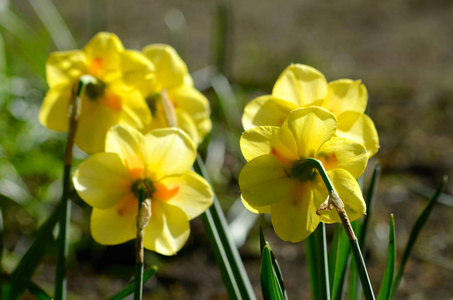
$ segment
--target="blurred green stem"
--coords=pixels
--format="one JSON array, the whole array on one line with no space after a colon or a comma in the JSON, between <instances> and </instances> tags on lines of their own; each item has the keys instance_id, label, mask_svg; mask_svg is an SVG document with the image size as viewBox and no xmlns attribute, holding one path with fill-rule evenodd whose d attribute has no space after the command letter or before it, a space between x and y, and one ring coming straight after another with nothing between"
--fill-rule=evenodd
<instances>
[{"instance_id":1,"label":"blurred green stem","mask_svg":"<svg viewBox=\"0 0 453 300\"><path fill-rule=\"evenodd\" d=\"M81 99L88 84L93 82L94 78L88 75L84 75L79 80L78 85L71 97L68 114L69 114L69 125L64 164L63 188L62 203L62 212L59 224L59 234L57 242L58 246L58 258L56 270L55 297L56 300L62 300L66 299L66 262L68 254L71 204L69 200L71 189L71 170L73 154L73 149L76 132L81 109Z\"/></svg>"},{"instance_id":2,"label":"blurred green stem","mask_svg":"<svg viewBox=\"0 0 453 300\"><path fill-rule=\"evenodd\" d=\"M149 219L151 215L150 200L145 200L147 193L146 186L142 186L139 190L138 212L137 217L137 228L136 247L136 259L134 287L134 300L141 300L143 293L143 283L144 261L144 228L148 225Z\"/></svg>"},{"instance_id":3,"label":"blurred green stem","mask_svg":"<svg viewBox=\"0 0 453 300\"><path fill-rule=\"evenodd\" d=\"M371 284L360 248L359 244L346 212L342 201L336 192L333 185L330 180L324 167L320 161L309 157L304 163L306 168L315 168L319 173L329 193L328 199L321 206L317 211L326 209L329 210L333 207L336 209L344 227L351 245L352 252L356 263L360 279L362 284L365 297L368 300L374 300L375 298Z\"/></svg>"}]
</instances>

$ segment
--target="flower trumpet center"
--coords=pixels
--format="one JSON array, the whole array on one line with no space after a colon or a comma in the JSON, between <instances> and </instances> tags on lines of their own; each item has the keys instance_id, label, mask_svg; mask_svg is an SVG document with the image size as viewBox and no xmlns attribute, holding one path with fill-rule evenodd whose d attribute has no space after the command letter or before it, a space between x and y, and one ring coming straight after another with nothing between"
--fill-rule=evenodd
<instances>
[{"instance_id":1,"label":"flower trumpet center","mask_svg":"<svg viewBox=\"0 0 453 300\"><path fill-rule=\"evenodd\" d=\"M104 82L98 79L97 79L95 83L89 82L91 83L87 84L85 91L85 93L90 100L96 100L104 96L106 85Z\"/></svg>"},{"instance_id":2,"label":"flower trumpet center","mask_svg":"<svg viewBox=\"0 0 453 300\"><path fill-rule=\"evenodd\" d=\"M145 199L151 199L156 189L153 183L150 179L144 178L146 179L140 179L134 182L131 187L132 193L137 197L135 198L139 198L140 189L144 188L145 192Z\"/></svg>"},{"instance_id":3,"label":"flower trumpet center","mask_svg":"<svg viewBox=\"0 0 453 300\"><path fill-rule=\"evenodd\" d=\"M292 167L291 170L291 176L295 178L296 178L302 182L311 181L315 179L317 172L315 167L310 161L304 160L301 160L294 162Z\"/></svg>"}]
</instances>

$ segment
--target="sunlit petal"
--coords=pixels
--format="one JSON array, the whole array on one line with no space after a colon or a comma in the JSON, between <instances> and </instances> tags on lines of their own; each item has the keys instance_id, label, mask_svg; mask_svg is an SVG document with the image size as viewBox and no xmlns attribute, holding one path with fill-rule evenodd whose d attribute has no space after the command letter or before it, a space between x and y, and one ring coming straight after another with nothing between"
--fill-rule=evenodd
<instances>
[{"instance_id":1,"label":"sunlit petal","mask_svg":"<svg viewBox=\"0 0 453 300\"><path fill-rule=\"evenodd\" d=\"M172 47L164 44L152 44L145 47L142 51L147 58L154 64L156 73L156 79L161 89L170 89L184 83L185 77L188 73L187 66Z\"/></svg>"},{"instance_id":2,"label":"sunlit petal","mask_svg":"<svg viewBox=\"0 0 453 300\"><path fill-rule=\"evenodd\" d=\"M145 158L142 154L146 151L144 139L143 135L132 127L121 125L114 126L107 132L105 148L105 152L112 152L118 155L124 163L128 171L135 180L144 178L145 172Z\"/></svg>"},{"instance_id":3,"label":"sunlit petal","mask_svg":"<svg viewBox=\"0 0 453 300\"><path fill-rule=\"evenodd\" d=\"M145 140L147 151L147 155L149 158L147 162L147 171L153 180L159 180L168 176L180 175L190 168L195 160L196 156L196 150L191 140L181 129L173 128L167 128L163 129L156 129L145 135Z\"/></svg>"},{"instance_id":4,"label":"sunlit petal","mask_svg":"<svg viewBox=\"0 0 453 300\"><path fill-rule=\"evenodd\" d=\"M244 108L244 112L242 118L242 123L244 130L246 130L258 126L263 126L267 125L276 126L281 126L285 120L291 110L297 108L297 107L294 103L277 99L270 95L266 95L257 98L248 103Z\"/></svg>"},{"instance_id":5,"label":"sunlit petal","mask_svg":"<svg viewBox=\"0 0 453 300\"><path fill-rule=\"evenodd\" d=\"M241 171L239 177L239 184L243 199L253 206L265 206L279 201L287 195L290 185L295 180L289 177L290 171L286 165L285 165L272 155L270 154L257 157L246 164Z\"/></svg>"},{"instance_id":6,"label":"sunlit petal","mask_svg":"<svg viewBox=\"0 0 453 300\"><path fill-rule=\"evenodd\" d=\"M266 154L270 154L272 150L272 136L278 136L279 128L274 126L260 126L248 130L243 133L240 140L240 145L242 153L245 159L249 161L259 156Z\"/></svg>"},{"instance_id":7,"label":"sunlit petal","mask_svg":"<svg viewBox=\"0 0 453 300\"><path fill-rule=\"evenodd\" d=\"M283 197L278 202L271 204L271 218L274 229L278 236L283 240L295 243L303 240L309 236L316 228L319 224L320 218L316 213L316 208L312 191L308 181L303 183L298 180L293 181L288 193Z\"/></svg>"},{"instance_id":8,"label":"sunlit petal","mask_svg":"<svg viewBox=\"0 0 453 300\"><path fill-rule=\"evenodd\" d=\"M155 84L154 82L155 78L154 69L154 65L141 53L137 51L127 50L122 53L121 58L121 62L122 80L128 85L133 87L137 87L141 90L143 95L148 95L151 87Z\"/></svg>"},{"instance_id":9,"label":"sunlit petal","mask_svg":"<svg viewBox=\"0 0 453 300\"><path fill-rule=\"evenodd\" d=\"M96 153L80 164L73 177L74 186L81 198L91 206L101 209L109 208L117 204L123 198L131 193L132 179L121 159L116 153Z\"/></svg>"},{"instance_id":10,"label":"sunlit petal","mask_svg":"<svg viewBox=\"0 0 453 300\"><path fill-rule=\"evenodd\" d=\"M126 197L114 207L107 209L101 209L93 208L90 225L92 235L94 240L99 243L105 245L114 245L123 243L136 237L136 218L138 206L137 200L130 196L131 197Z\"/></svg>"},{"instance_id":11,"label":"sunlit petal","mask_svg":"<svg viewBox=\"0 0 453 300\"><path fill-rule=\"evenodd\" d=\"M273 87L272 96L284 100L294 103L297 107L301 107L314 104L318 101L324 99L327 94L327 82L323 74L317 70L309 66L298 64L293 64L286 68L278 79Z\"/></svg>"},{"instance_id":12,"label":"sunlit petal","mask_svg":"<svg viewBox=\"0 0 453 300\"><path fill-rule=\"evenodd\" d=\"M79 77L87 71L87 62L85 57L82 51L78 50L69 51L55 52L50 54L47 60L46 67L46 74L47 82L50 88L52 88L60 85L64 85L70 89L74 81L78 80Z\"/></svg>"},{"instance_id":13,"label":"sunlit petal","mask_svg":"<svg viewBox=\"0 0 453 300\"><path fill-rule=\"evenodd\" d=\"M151 216L149 224L145 229L144 242L144 247L148 249L164 255L173 255L180 250L189 237L190 231L189 222L187 216L181 208L158 201L152 201Z\"/></svg>"},{"instance_id":14,"label":"sunlit petal","mask_svg":"<svg viewBox=\"0 0 453 300\"><path fill-rule=\"evenodd\" d=\"M338 122L338 126L337 130L336 135L340 137L351 139L365 146L367 150L367 154L369 158L376 154L379 148L379 139L377 131L373 122L370 117L364 114L360 114L356 112L344 112L337 117Z\"/></svg>"},{"instance_id":15,"label":"sunlit petal","mask_svg":"<svg viewBox=\"0 0 453 300\"><path fill-rule=\"evenodd\" d=\"M57 131L63 131L63 132L68 130L68 109L70 101L72 94L71 88L64 86L58 86L53 88L52 88L47 92L41 107L39 114L39 119L42 124L50 129Z\"/></svg>"},{"instance_id":16,"label":"sunlit petal","mask_svg":"<svg viewBox=\"0 0 453 300\"><path fill-rule=\"evenodd\" d=\"M244 199L241 194L241 200L244 206L250 211L257 214L270 214L270 205L264 206L252 206L251 204L244 200Z\"/></svg>"},{"instance_id":17,"label":"sunlit petal","mask_svg":"<svg viewBox=\"0 0 453 300\"><path fill-rule=\"evenodd\" d=\"M322 107L328 110L337 116L346 111L355 111L363 114L366 108L368 97L366 87L362 84L360 80L355 81L348 79L341 79L329 83L328 87L328 92L327 96L325 100L322 104Z\"/></svg>"},{"instance_id":18,"label":"sunlit petal","mask_svg":"<svg viewBox=\"0 0 453 300\"><path fill-rule=\"evenodd\" d=\"M331 113L319 107L309 107L297 109L292 111L285 122L294 137L297 146L298 154L300 158L314 157L320 147L334 135L337 126L335 116ZM282 125L282 140L287 140L288 133L283 136L285 130Z\"/></svg>"},{"instance_id":19,"label":"sunlit petal","mask_svg":"<svg viewBox=\"0 0 453 300\"><path fill-rule=\"evenodd\" d=\"M355 178L361 177L366 167L368 159L367 152L364 146L358 143L348 139L336 137L334 137L328 141L320 148L316 158L322 162L326 170L337 169L343 169L351 174Z\"/></svg>"},{"instance_id":20,"label":"sunlit petal","mask_svg":"<svg viewBox=\"0 0 453 300\"><path fill-rule=\"evenodd\" d=\"M168 204L174 205L182 209L190 219L195 218L211 206L213 199L213 194L210 186L203 177L191 171L185 171L187 172L180 176L168 177L160 181L168 190L176 190L174 196L167 200Z\"/></svg>"}]
</instances>

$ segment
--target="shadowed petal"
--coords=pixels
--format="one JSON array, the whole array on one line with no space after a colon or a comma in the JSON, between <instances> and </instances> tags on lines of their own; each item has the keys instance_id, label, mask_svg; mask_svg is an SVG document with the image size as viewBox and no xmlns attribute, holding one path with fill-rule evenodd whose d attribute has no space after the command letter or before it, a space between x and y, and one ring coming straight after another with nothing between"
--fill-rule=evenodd
<instances>
[{"instance_id":1,"label":"shadowed petal","mask_svg":"<svg viewBox=\"0 0 453 300\"><path fill-rule=\"evenodd\" d=\"M82 74L86 73L87 69L87 62L83 52L79 50L69 51L55 52L51 53L48 58L46 64L46 76L47 82L50 88L52 88L60 85L64 85L68 89L72 89L74 84Z\"/></svg>"},{"instance_id":2,"label":"shadowed petal","mask_svg":"<svg viewBox=\"0 0 453 300\"><path fill-rule=\"evenodd\" d=\"M39 119L42 125L47 127L52 130L64 132L68 130L68 109L71 96L72 92L71 90L71 86L56 86L58 87L51 88L46 94L39 113Z\"/></svg>"},{"instance_id":3,"label":"shadowed petal","mask_svg":"<svg viewBox=\"0 0 453 300\"><path fill-rule=\"evenodd\" d=\"M290 186L294 180L288 176L290 170L285 170L286 166L272 155L264 155L257 157L246 164L241 171L239 177L239 183L243 199L253 206L265 206L279 201L287 195Z\"/></svg>"},{"instance_id":4,"label":"shadowed petal","mask_svg":"<svg viewBox=\"0 0 453 300\"><path fill-rule=\"evenodd\" d=\"M331 112L337 116L346 111L355 111L360 113L364 113L366 108L367 104L368 97L366 87L362 84L360 80L355 81L348 79L341 79L329 83L328 88L328 92L327 96L325 100L321 106Z\"/></svg>"}]
</instances>

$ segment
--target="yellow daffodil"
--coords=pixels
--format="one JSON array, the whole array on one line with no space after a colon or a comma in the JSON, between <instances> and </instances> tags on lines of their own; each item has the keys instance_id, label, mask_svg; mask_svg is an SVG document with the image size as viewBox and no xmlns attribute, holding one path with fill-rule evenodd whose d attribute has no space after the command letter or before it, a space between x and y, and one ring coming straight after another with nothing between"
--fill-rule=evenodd
<instances>
[{"instance_id":1,"label":"yellow daffodil","mask_svg":"<svg viewBox=\"0 0 453 300\"><path fill-rule=\"evenodd\" d=\"M138 209L138 199L139 187L145 185L147 192L146 197L151 200L151 217L144 233L144 247L165 255L173 255L185 244L190 232L189 221L202 213L212 204L213 196L210 186L202 177L190 170L196 156L196 150L188 136L178 128L168 128L154 130L145 135L130 127L117 125L108 131L105 143L105 152L96 153L80 164L73 177L74 186L81 198L93 207L91 218L91 232L94 239L101 244L110 245L122 243L136 237L136 221Z\"/></svg>"},{"instance_id":2,"label":"yellow daffodil","mask_svg":"<svg viewBox=\"0 0 453 300\"><path fill-rule=\"evenodd\" d=\"M305 163L307 159L313 158L322 162L333 185L343 202L347 213L351 221L355 220L364 214L366 209L361 191L356 180L363 172L367 163L367 152L363 145L348 139L335 136L337 121L334 115L326 110L318 107L309 107L292 110L281 127L271 126L261 126L250 129L243 133L240 143L242 152L247 161L239 176L239 183L241 190L243 202L248 209L256 213L270 213L273 226L278 236L284 240L294 242L298 242L304 239L312 233L320 222L331 223L341 221L335 211L322 211L320 216L315 212L327 198L328 192L317 170Z\"/></svg>"},{"instance_id":3,"label":"yellow daffodil","mask_svg":"<svg viewBox=\"0 0 453 300\"><path fill-rule=\"evenodd\" d=\"M254 127L266 125L281 126L291 110L301 107L314 106L319 106L326 109L335 115L338 123L335 136L352 139L364 145L368 152L368 157L372 156L378 151L379 143L377 131L372 120L364 113L367 105L367 91L364 85L358 80L341 79L327 83L324 75L317 70L309 66L298 64L293 64L284 70L273 87L272 95L267 95L256 98L246 105L242 120L243 126L246 130Z\"/></svg>"},{"instance_id":4,"label":"yellow daffodil","mask_svg":"<svg viewBox=\"0 0 453 300\"><path fill-rule=\"evenodd\" d=\"M79 148L88 153L95 153L103 150L106 133L110 127L116 124L126 124L144 132L149 130L151 121L151 115L143 96L133 84L139 77L143 81L152 82L153 74L153 66L140 52L126 51L117 36L110 33L100 32L81 50L55 52L50 54L46 65L47 77L47 82L50 88L45 97L40 112L39 117L42 124L50 129L58 131L68 131L68 106L74 90L77 86L80 77L84 75L90 75L94 78L96 83L91 83L87 85L82 99L80 116L75 141Z\"/></svg>"},{"instance_id":5,"label":"yellow daffodil","mask_svg":"<svg viewBox=\"0 0 453 300\"><path fill-rule=\"evenodd\" d=\"M156 75L154 85L143 85L142 90L145 97L151 109L153 116L152 128L162 128L171 126L180 128L189 134L195 145L199 144L211 129L210 111L209 102L199 91L194 88L192 80L186 65L173 48L167 45L161 44L152 44L147 46L143 50L143 54L152 62L155 67ZM171 121L167 119L171 118L175 119Z\"/></svg>"}]
</instances>

